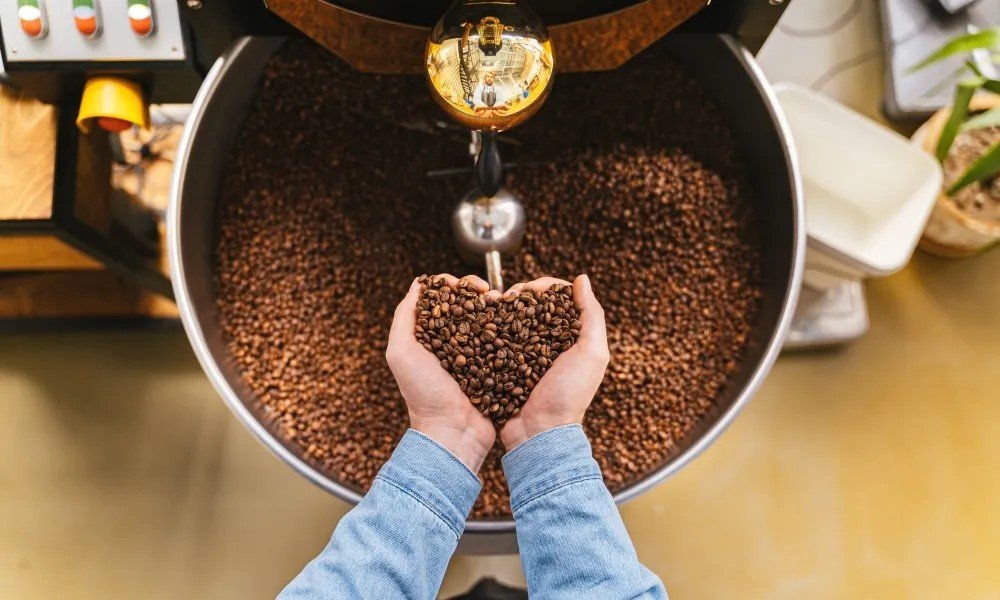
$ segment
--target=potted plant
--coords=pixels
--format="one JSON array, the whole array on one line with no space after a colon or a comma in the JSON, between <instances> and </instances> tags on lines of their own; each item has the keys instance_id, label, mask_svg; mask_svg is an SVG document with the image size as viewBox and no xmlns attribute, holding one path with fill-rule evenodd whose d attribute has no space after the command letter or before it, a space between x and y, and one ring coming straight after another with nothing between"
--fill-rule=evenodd
<instances>
[{"instance_id":1,"label":"potted plant","mask_svg":"<svg viewBox=\"0 0 1000 600\"><path fill-rule=\"evenodd\" d=\"M997 74L1000 61L1000 27L961 35L940 47L911 69L915 71L953 55L968 55L964 68L968 76L961 79L956 87L952 106L939 111L913 136L941 163L944 176L942 191L931 213L920 243L922 249L937 255L957 257L978 253L1000 242L1000 165L1000 78Z\"/></svg>"}]
</instances>

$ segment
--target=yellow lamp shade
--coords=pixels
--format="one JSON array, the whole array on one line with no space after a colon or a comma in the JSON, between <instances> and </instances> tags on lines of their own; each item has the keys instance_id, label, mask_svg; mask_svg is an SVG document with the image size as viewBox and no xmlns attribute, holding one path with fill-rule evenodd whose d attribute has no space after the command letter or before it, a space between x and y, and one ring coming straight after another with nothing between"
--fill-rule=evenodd
<instances>
[{"instance_id":1,"label":"yellow lamp shade","mask_svg":"<svg viewBox=\"0 0 1000 600\"><path fill-rule=\"evenodd\" d=\"M96 120L103 128L112 129L114 123L129 123L137 125L145 129L149 129L149 121L148 108L141 89L135 82L116 77L101 76L91 78L86 81L82 96L79 113L76 122L79 129L85 133L89 132L92 123Z\"/></svg>"}]
</instances>

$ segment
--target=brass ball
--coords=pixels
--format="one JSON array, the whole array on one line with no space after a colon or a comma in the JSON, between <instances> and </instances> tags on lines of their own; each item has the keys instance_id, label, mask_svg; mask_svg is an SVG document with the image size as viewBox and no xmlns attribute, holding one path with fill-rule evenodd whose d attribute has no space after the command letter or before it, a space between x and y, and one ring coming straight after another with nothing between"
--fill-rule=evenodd
<instances>
[{"instance_id":1,"label":"brass ball","mask_svg":"<svg viewBox=\"0 0 1000 600\"><path fill-rule=\"evenodd\" d=\"M452 119L474 130L498 132L509 129L526 120L540 108L550 91L555 63L550 37L544 22L521 0L505 1L457 0L442 17L432 30L426 49L426 73L432 95Z\"/></svg>"}]
</instances>

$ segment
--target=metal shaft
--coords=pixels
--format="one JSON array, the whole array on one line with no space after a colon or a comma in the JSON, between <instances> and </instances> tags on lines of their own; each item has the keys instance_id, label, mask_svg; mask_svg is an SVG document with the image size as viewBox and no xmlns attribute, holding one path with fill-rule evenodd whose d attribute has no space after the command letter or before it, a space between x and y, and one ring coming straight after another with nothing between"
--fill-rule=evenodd
<instances>
[{"instance_id":1,"label":"metal shaft","mask_svg":"<svg viewBox=\"0 0 1000 600\"><path fill-rule=\"evenodd\" d=\"M503 179L503 165L497 147L497 133L484 131L480 135L480 146L478 155L475 162L475 172L479 188L486 197L493 197L501 187Z\"/></svg>"},{"instance_id":2,"label":"metal shaft","mask_svg":"<svg viewBox=\"0 0 1000 600\"><path fill-rule=\"evenodd\" d=\"M485 263L488 283L491 290L504 291L502 274L501 259L501 253L495 250L485 253Z\"/></svg>"}]
</instances>

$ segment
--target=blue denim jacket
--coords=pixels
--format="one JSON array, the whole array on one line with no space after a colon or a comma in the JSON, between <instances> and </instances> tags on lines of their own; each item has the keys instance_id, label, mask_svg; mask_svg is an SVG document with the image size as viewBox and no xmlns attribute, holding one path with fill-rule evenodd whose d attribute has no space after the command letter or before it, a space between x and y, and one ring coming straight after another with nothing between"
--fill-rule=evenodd
<instances>
[{"instance_id":1,"label":"blue denim jacket","mask_svg":"<svg viewBox=\"0 0 1000 600\"><path fill-rule=\"evenodd\" d=\"M479 478L446 449L412 429L406 433L363 500L340 521L329 543L280 594L279 599L374 598L434 599L480 488ZM605 486L582 427L574 425L551 429L522 443L502 459L509 487L522 565L532 599L597 599L667 598L661 581L640 563L612 498Z\"/></svg>"}]
</instances>

